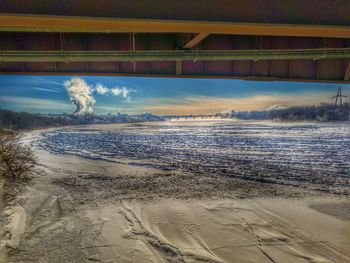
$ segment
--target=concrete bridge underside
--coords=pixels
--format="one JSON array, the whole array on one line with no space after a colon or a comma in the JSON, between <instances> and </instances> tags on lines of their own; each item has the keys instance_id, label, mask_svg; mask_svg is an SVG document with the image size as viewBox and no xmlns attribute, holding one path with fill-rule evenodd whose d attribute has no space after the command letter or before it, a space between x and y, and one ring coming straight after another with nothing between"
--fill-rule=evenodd
<instances>
[{"instance_id":1,"label":"concrete bridge underside","mask_svg":"<svg viewBox=\"0 0 350 263\"><path fill-rule=\"evenodd\" d=\"M88 0L62 1L27 1L14 0L0 2L0 74L24 74L105 75L171 77L232 78L256 80L270 80L319 81L329 82L350 83L350 1L288 0L279 1L227 0L179 0L111 1L107 0L93 1Z\"/></svg>"}]
</instances>

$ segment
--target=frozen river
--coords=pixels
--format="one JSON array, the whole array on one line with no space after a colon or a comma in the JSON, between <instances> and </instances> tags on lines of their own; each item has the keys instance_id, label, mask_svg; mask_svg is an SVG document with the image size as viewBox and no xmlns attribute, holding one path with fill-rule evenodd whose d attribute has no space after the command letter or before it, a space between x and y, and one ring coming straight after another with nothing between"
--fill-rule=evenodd
<instances>
[{"instance_id":1,"label":"frozen river","mask_svg":"<svg viewBox=\"0 0 350 263\"><path fill-rule=\"evenodd\" d=\"M55 153L72 154L88 158L112 161L128 160L132 163L140 165L150 165L163 169L179 169L196 173L209 173L251 180L293 184L312 184L324 187L333 186L344 186L350 175L350 122L336 123L305 123L291 124L268 122L234 121L219 121L184 121L132 124L98 125L68 128L61 129L44 133L40 145L47 150Z\"/></svg>"}]
</instances>

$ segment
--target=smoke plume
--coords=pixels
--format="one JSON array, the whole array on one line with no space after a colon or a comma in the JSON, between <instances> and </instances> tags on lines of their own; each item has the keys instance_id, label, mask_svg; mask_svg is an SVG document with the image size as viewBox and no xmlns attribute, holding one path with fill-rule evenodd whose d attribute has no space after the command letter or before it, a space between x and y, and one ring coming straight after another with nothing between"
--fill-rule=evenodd
<instances>
[{"instance_id":1,"label":"smoke plume","mask_svg":"<svg viewBox=\"0 0 350 263\"><path fill-rule=\"evenodd\" d=\"M276 104L272 105L265 109L265 111L269 111L280 110L287 109L287 107L279 105L280 104Z\"/></svg>"},{"instance_id":2,"label":"smoke plume","mask_svg":"<svg viewBox=\"0 0 350 263\"><path fill-rule=\"evenodd\" d=\"M78 78L72 78L72 79L64 82L64 85L69 96L72 102L76 107L74 114L78 114L89 113L93 112L93 106L95 105L96 101L93 95L94 92L100 95L107 96L109 95L121 97L130 102L131 97L130 96L130 92L136 92L136 90L130 89L126 87L120 87L110 88L106 87L101 84L98 84L94 86L87 84L84 79Z\"/></svg>"},{"instance_id":3,"label":"smoke plume","mask_svg":"<svg viewBox=\"0 0 350 263\"><path fill-rule=\"evenodd\" d=\"M74 114L91 113L93 110L93 106L96 102L93 96L91 95L93 91L93 88L86 83L83 79L77 78L72 78L72 79L64 82L64 85L72 102L76 107Z\"/></svg>"}]
</instances>

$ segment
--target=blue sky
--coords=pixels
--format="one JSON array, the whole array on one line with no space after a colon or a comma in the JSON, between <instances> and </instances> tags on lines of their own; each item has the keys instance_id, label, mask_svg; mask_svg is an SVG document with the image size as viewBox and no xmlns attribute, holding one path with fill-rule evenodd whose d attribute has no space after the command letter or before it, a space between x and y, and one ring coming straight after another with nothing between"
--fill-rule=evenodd
<instances>
[{"instance_id":1,"label":"blue sky","mask_svg":"<svg viewBox=\"0 0 350 263\"><path fill-rule=\"evenodd\" d=\"M274 105L287 106L313 104L317 104L321 102L331 102L330 98L336 94L338 87L342 86L344 95L350 95L350 85L348 84L285 82L274 81L270 82L221 79L160 78L78 76L91 90L91 96L96 102L91 105L91 110L97 114L124 112L130 114L148 112L156 114L196 114L221 112L233 109L238 110L262 110ZM60 113L65 112L70 113L74 111L75 107L70 99L69 93L64 83L72 79L72 76L28 76L4 75L0 78L0 108L39 113ZM96 89L98 85L109 91L103 94ZM123 95L119 92L122 88L129 93Z\"/></svg>"}]
</instances>

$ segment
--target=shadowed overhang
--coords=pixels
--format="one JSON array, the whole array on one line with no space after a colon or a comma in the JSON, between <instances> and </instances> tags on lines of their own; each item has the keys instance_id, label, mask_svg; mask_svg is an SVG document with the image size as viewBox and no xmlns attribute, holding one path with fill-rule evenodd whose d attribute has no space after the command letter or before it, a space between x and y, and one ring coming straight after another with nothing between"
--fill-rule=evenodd
<instances>
[{"instance_id":1,"label":"shadowed overhang","mask_svg":"<svg viewBox=\"0 0 350 263\"><path fill-rule=\"evenodd\" d=\"M207 1L157 1L153 0L139 1L21 1L2 1L0 8L0 74L46 74L103 75L183 77L213 77L267 80L283 80L349 82L350 74L350 1L318 1L314 0L284 1L239 1Z\"/></svg>"}]
</instances>

